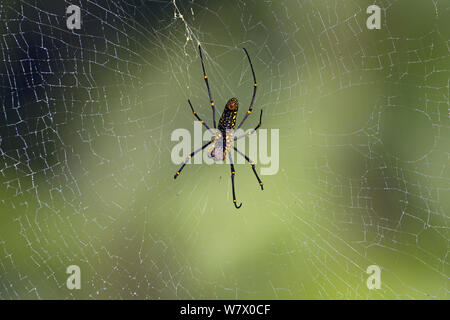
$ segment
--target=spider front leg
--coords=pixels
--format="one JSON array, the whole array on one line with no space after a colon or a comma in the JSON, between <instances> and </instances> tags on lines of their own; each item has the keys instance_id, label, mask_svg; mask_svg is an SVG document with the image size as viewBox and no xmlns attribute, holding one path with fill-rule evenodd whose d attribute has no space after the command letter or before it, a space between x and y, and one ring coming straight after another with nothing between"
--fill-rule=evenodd
<instances>
[{"instance_id":1,"label":"spider front leg","mask_svg":"<svg viewBox=\"0 0 450 320\"><path fill-rule=\"evenodd\" d=\"M250 131L246 134L240 135L242 136L236 137L235 136L234 141L236 141L240 139L250 135L257 131L257 129L261 126L262 122L262 114L263 110L261 110L260 115L260 119L258 124L254 129Z\"/></svg>"},{"instance_id":2,"label":"spider front leg","mask_svg":"<svg viewBox=\"0 0 450 320\"><path fill-rule=\"evenodd\" d=\"M193 113L193 114L197 119L199 121L204 125L211 134L214 135L214 133L209 127L206 123L207 122L203 120L198 116L196 111L194 111L194 109L190 101L190 99L188 99L188 102Z\"/></svg>"},{"instance_id":3,"label":"spider front leg","mask_svg":"<svg viewBox=\"0 0 450 320\"><path fill-rule=\"evenodd\" d=\"M233 161L231 156L231 152L228 153L230 164L231 174L232 186L233 202L236 208L239 209L242 205L242 203L241 202L239 206L237 206L237 202L235 194L235 186L234 181L235 171Z\"/></svg>"},{"instance_id":4,"label":"spider front leg","mask_svg":"<svg viewBox=\"0 0 450 320\"><path fill-rule=\"evenodd\" d=\"M204 149L214 141L212 140L211 140L200 148L199 148L191 153L185 160L183 164L179 170L175 173L174 178L175 180L181 173L181 172L187 163L195 154Z\"/></svg>"},{"instance_id":5,"label":"spider front leg","mask_svg":"<svg viewBox=\"0 0 450 320\"><path fill-rule=\"evenodd\" d=\"M256 178L257 178L259 184L261 188L261 190L264 190L263 186L263 182L260 179L257 173L255 168L255 164L252 160L239 150L238 151L237 147L233 146L234 150L240 154L240 155L244 157L247 162L252 166L252 169Z\"/></svg>"},{"instance_id":6,"label":"spider front leg","mask_svg":"<svg viewBox=\"0 0 450 320\"><path fill-rule=\"evenodd\" d=\"M249 55L246 49L244 48L243 48L248 59L251 69L254 82L253 87L253 93L250 105L248 110L241 122L239 124L237 128L238 129L241 127L246 120L248 116L252 113L254 100L256 95L257 87L258 86L255 74L251 60Z\"/></svg>"},{"instance_id":7,"label":"spider front leg","mask_svg":"<svg viewBox=\"0 0 450 320\"><path fill-rule=\"evenodd\" d=\"M217 128L216 124L215 113L215 104L213 100L209 85L208 78L206 74L201 48L200 43L198 45L199 53L201 61L203 74L203 77L205 81L210 101L210 105L212 108L213 118L213 122L214 128Z\"/></svg>"}]
</instances>

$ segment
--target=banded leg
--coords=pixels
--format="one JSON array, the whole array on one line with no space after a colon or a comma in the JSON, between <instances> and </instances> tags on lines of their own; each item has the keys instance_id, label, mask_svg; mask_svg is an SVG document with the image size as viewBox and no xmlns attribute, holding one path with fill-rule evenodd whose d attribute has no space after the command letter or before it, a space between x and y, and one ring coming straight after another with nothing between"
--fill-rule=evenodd
<instances>
[{"instance_id":1,"label":"banded leg","mask_svg":"<svg viewBox=\"0 0 450 320\"><path fill-rule=\"evenodd\" d=\"M238 209L242 206L242 202L238 207L236 203L237 203L235 193L235 184L234 182L235 170L233 162L231 155L231 152L228 153L228 154L230 162L231 174L232 186L233 202L236 208Z\"/></svg>"},{"instance_id":2,"label":"banded leg","mask_svg":"<svg viewBox=\"0 0 450 320\"><path fill-rule=\"evenodd\" d=\"M199 55L200 55L203 73L203 75L206 85L210 101L210 104L212 108L213 116L213 122L214 128L218 128L216 127L215 112L215 105L213 100L212 97L209 85L208 78L205 71L204 61L203 60L201 48L200 44L198 45L199 51Z\"/></svg>"},{"instance_id":3,"label":"banded leg","mask_svg":"<svg viewBox=\"0 0 450 320\"><path fill-rule=\"evenodd\" d=\"M238 137L236 137L235 136L234 141L240 140L239 139L243 138L252 134L261 126L262 120L262 114L263 110L261 110L259 123L258 124L255 128L247 133L242 135Z\"/></svg>"},{"instance_id":4,"label":"banded leg","mask_svg":"<svg viewBox=\"0 0 450 320\"><path fill-rule=\"evenodd\" d=\"M181 173L181 172L187 163L192 157L193 156L200 151L202 151L204 149L214 141L212 140L211 140L200 148L199 148L191 153L185 160L183 164L179 170L175 173L174 178L175 180Z\"/></svg>"},{"instance_id":5,"label":"banded leg","mask_svg":"<svg viewBox=\"0 0 450 320\"><path fill-rule=\"evenodd\" d=\"M253 93L251 101L250 106L242 121L239 124L237 128L238 129L240 128L250 114L252 113L253 105L256 94L258 84L257 83L255 74L250 57L246 49L244 48L243 48L247 56L251 69L253 77L254 83L253 88Z\"/></svg>"},{"instance_id":6,"label":"banded leg","mask_svg":"<svg viewBox=\"0 0 450 320\"><path fill-rule=\"evenodd\" d=\"M264 190L263 186L263 182L260 179L255 169L255 163L248 157L234 146L233 149L237 152L246 159L246 160L252 167L253 173L254 171L255 177L256 177L261 188L261 190Z\"/></svg>"},{"instance_id":7,"label":"banded leg","mask_svg":"<svg viewBox=\"0 0 450 320\"><path fill-rule=\"evenodd\" d=\"M214 133L209 127L206 123L207 122L203 120L198 116L196 111L194 111L194 109L189 99L188 98L188 102L192 111L194 115L197 119L199 121L203 124L212 135L214 135Z\"/></svg>"}]
</instances>

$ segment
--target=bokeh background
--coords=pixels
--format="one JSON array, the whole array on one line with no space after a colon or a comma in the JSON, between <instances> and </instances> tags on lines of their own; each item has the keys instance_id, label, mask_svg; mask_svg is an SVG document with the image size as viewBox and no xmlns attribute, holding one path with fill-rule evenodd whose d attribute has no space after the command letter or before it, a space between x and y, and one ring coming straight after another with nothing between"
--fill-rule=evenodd
<instances>
[{"instance_id":1,"label":"bokeh background","mask_svg":"<svg viewBox=\"0 0 450 320\"><path fill-rule=\"evenodd\" d=\"M449 286L448 233L449 192L450 4L447 0L301 1L39 1L1 0L0 7L0 299L433 299L447 299ZM186 100L190 98L201 117L212 123L196 45L201 43L212 90L219 112L232 95L241 99L241 117L251 98L252 78L242 47L249 49L259 84L254 113L244 127L254 127L260 109L264 109L263 128L280 130L280 169L276 175L262 176L266 189L261 193L248 164L237 165L237 198L244 203L239 212L233 208L228 166L189 165L175 182L172 177L179 166L171 162L171 133L179 127L193 131L193 118ZM67 30L65 8L74 3L82 8L82 28L72 31ZM66 267L75 264L81 267L82 290L66 289ZM373 3L381 7L381 30L366 29L367 7ZM368 265L380 265L382 286L378 291L366 287Z\"/></svg>"}]
</instances>

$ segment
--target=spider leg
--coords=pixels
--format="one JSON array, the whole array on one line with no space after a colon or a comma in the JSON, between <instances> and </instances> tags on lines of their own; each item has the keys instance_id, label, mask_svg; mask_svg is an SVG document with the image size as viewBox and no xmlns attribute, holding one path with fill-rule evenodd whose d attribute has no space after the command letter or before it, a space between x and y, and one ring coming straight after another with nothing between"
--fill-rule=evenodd
<instances>
[{"instance_id":1,"label":"spider leg","mask_svg":"<svg viewBox=\"0 0 450 320\"><path fill-rule=\"evenodd\" d=\"M212 135L214 135L214 133L209 127L206 123L207 122L203 120L198 116L196 111L194 111L194 109L189 99L188 98L188 102L192 111L194 115L198 120L199 121L203 124Z\"/></svg>"},{"instance_id":2,"label":"spider leg","mask_svg":"<svg viewBox=\"0 0 450 320\"><path fill-rule=\"evenodd\" d=\"M247 56L251 69L253 77L254 82L253 89L253 93L250 105L248 110L243 119L239 124L237 128L238 129L240 128L250 114L252 113L253 105L256 94L258 84L257 83L255 74L250 57L246 49L244 47L243 49Z\"/></svg>"},{"instance_id":3,"label":"spider leg","mask_svg":"<svg viewBox=\"0 0 450 320\"><path fill-rule=\"evenodd\" d=\"M181 172L187 163L192 157L193 156L200 151L204 149L214 141L212 140L211 140L200 148L199 148L191 153L185 160L183 164L177 172L175 173L174 178L175 180L181 173Z\"/></svg>"},{"instance_id":4,"label":"spider leg","mask_svg":"<svg viewBox=\"0 0 450 320\"><path fill-rule=\"evenodd\" d=\"M259 123L258 124L255 128L247 133L240 136L234 138L234 141L236 141L240 139L250 135L254 133L261 125L262 121L262 114L263 110L261 110Z\"/></svg>"},{"instance_id":5,"label":"spider leg","mask_svg":"<svg viewBox=\"0 0 450 320\"><path fill-rule=\"evenodd\" d=\"M235 186L234 182L235 170L233 162L231 155L231 152L228 153L228 154L230 162L231 176L232 184L233 202L236 208L238 209L242 206L242 202L238 207L236 203L237 203L235 193Z\"/></svg>"},{"instance_id":6,"label":"spider leg","mask_svg":"<svg viewBox=\"0 0 450 320\"><path fill-rule=\"evenodd\" d=\"M212 108L213 116L213 122L214 128L218 128L216 127L215 112L215 105L213 100L212 97L209 85L208 78L206 74L205 69L203 58L200 44L198 44L199 53L201 61L203 73L203 75L206 85L207 88L210 101L210 104Z\"/></svg>"},{"instance_id":7,"label":"spider leg","mask_svg":"<svg viewBox=\"0 0 450 320\"><path fill-rule=\"evenodd\" d=\"M260 179L255 169L255 164L252 160L239 150L238 151L237 147L233 146L234 150L240 154L240 155L244 157L247 162L252 166L252 169L256 177L261 188L261 190L264 190L263 186L263 182Z\"/></svg>"}]
</instances>

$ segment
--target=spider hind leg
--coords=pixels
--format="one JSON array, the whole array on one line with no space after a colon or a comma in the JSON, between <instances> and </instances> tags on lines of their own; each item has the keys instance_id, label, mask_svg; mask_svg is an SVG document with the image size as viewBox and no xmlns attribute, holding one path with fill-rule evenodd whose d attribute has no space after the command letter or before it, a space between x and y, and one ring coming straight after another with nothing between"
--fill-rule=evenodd
<instances>
[{"instance_id":1,"label":"spider hind leg","mask_svg":"<svg viewBox=\"0 0 450 320\"><path fill-rule=\"evenodd\" d=\"M259 177L256 171L255 167L255 163L246 155L234 146L233 149L238 153L245 158L245 159L251 166L254 174L260 186L261 190L264 190L263 183Z\"/></svg>"},{"instance_id":2,"label":"spider hind leg","mask_svg":"<svg viewBox=\"0 0 450 320\"><path fill-rule=\"evenodd\" d=\"M175 179L180 175L182 170L183 170L187 163L195 154L204 149L214 141L210 141L204 145L200 148L199 148L191 153L191 154L187 156L183 164L177 172L175 173L174 178Z\"/></svg>"},{"instance_id":3,"label":"spider hind leg","mask_svg":"<svg viewBox=\"0 0 450 320\"><path fill-rule=\"evenodd\" d=\"M238 209L242 206L242 202L238 207L235 193L235 186L234 182L235 170L233 162L231 155L231 152L227 154L229 155L231 174L232 186L233 202L236 209Z\"/></svg>"}]
</instances>

